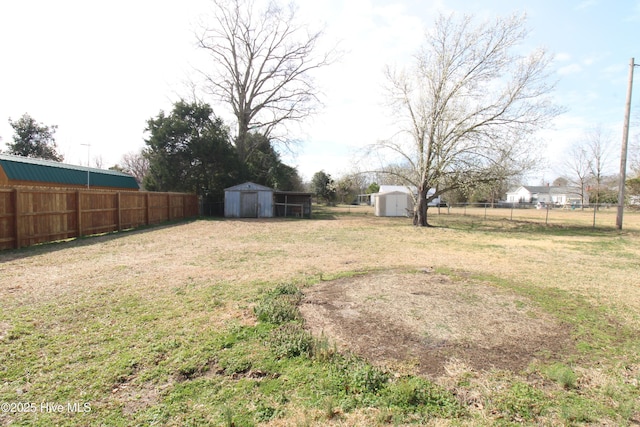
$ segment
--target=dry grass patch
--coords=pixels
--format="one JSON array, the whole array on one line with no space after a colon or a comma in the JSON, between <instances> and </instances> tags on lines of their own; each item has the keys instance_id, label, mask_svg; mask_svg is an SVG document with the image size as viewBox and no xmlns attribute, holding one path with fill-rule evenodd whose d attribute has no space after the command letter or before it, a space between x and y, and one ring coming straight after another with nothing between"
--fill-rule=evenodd
<instances>
[{"instance_id":1,"label":"dry grass patch","mask_svg":"<svg viewBox=\"0 0 640 427\"><path fill-rule=\"evenodd\" d=\"M526 298L509 291L472 280L453 280L447 276L426 270L415 273L390 272L337 280L319 284L305 291L305 299L300 309L309 327L318 335L324 333L341 345L377 363L408 361L414 362L418 371L436 377L443 375L448 362L452 358L463 362L476 370L506 369L518 372L539 359L547 360L574 352L570 329L534 305Z\"/></svg>"}]
</instances>

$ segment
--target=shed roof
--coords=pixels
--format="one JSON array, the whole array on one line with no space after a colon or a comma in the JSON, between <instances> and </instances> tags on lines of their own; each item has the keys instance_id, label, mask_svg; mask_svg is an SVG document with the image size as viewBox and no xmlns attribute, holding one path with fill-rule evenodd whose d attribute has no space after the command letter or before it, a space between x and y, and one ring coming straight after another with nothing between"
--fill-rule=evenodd
<instances>
[{"instance_id":1,"label":"shed roof","mask_svg":"<svg viewBox=\"0 0 640 427\"><path fill-rule=\"evenodd\" d=\"M379 193L402 192L408 194L417 192L416 188L413 186L409 187L401 185L380 185L379 189Z\"/></svg>"},{"instance_id":2,"label":"shed roof","mask_svg":"<svg viewBox=\"0 0 640 427\"><path fill-rule=\"evenodd\" d=\"M134 177L123 172L86 167L45 160L12 155L0 154L0 166L10 181L25 181L39 183L66 185L87 185L87 175L89 175L89 186L102 187L125 188L138 190L139 186Z\"/></svg>"},{"instance_id":3,"label":"shed roof","mask_svg":"<svg viewBox=\"0 0 640 427\"><path fill-rule=\"evenodd\" d=\"M397 196L404 196L409 197L410 195L411 194L405 191L389 191L391 192L377 193L376 196L378 197Z\"/></svg>"},{"instance_id":4,"label":"shed roof","mask_svg":"<svg viewBox=\"0 0 640 427\"><path fill-rule=\"evenodd\" d=\"M273 189L262 185L256 184L252 182L244 182L246 183L239 184L225 189L225 191L274 191Z\"/></svg>"}]
</instances>

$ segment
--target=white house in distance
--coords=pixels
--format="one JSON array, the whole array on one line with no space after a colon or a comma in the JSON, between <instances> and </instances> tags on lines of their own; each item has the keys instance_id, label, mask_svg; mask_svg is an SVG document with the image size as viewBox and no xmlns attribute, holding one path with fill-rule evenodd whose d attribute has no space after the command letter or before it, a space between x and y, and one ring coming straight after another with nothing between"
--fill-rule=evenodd
<instances>
[{"instance_id":1,"label":"white house in distance","mask_svg":"<svg viewBox=\"0 0 640 427\"><path fill-rule=\"evenodd\" d=\"M417 195L417 189L414 187L409 187L398 185L381 185L378 193L371 194L371 203L374 207L376 216L391 217L397 217L401 216L406 217L413 215L414 207L414 196ZM429 203L429 206L437 206L440 201L438 197ZM435 190L430 189L428 195L434 194Z\"/></svg>"},{"instance_id":2,"label":"white house in distance","mask_svg":"<svg viewBox=\"0 0 640 427\"><path fill-rule=\"evenodd\" d=\"M580 188L568 186L521 186L506 193L506 203L529 203L533 204L539 202L543 202L549 204L564 206L565 205L580 205L582 202ZM589 204L588 193L584 192L584 205Z\"/></svg>"}]
</instances>

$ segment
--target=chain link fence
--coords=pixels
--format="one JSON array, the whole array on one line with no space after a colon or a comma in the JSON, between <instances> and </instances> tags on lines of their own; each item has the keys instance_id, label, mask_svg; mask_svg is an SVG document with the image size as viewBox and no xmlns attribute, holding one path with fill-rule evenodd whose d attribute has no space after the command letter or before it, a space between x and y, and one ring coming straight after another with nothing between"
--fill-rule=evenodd
<instances>
[{"instance_id":1,"label":"chain link fence","mask_svg":"<svg viewBox=\"0 0 640 427\"><path fill-rule=\"evenodd\" d=\"M549 225L562 225L567 226L612 228L616 226L617 205L611 204L594 204L582 206L573 205L561 206L556 206L545 204L534 204L506 203L502 202L493 204L489 203L467 203L447 204L446 206L430 207L427 215L431 217L436 216L441 221L446 222L447 215L457 215L468 216L488 220L505 220L531 222ZM635 228L640 222L640 213L638 209L633 207L625 207L625 217L629 217L631 225Z\"/></svg>"}]
</instances>

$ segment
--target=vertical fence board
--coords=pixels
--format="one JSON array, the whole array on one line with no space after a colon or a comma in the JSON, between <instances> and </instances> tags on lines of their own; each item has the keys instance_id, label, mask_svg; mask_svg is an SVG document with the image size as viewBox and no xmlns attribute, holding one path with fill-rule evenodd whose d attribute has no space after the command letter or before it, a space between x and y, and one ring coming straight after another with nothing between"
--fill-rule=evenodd
<instances>
[{"instance_id":1,"label":"vertical fence board","mask_svg":"<svg viewBox=\"0 0 640 427\"><path fill-rule=\"evenodd\" d=\"M76 195L76 206L77 206L76 210L77 234L78 237L82 237L83 235L82 220L82 207L81 192L77 190Z\"/></svg>"},{"instance_id":2,"label":"vertical fence board","mask_svg":"<svg viewBox=\"0 0 640 427\"><path fill-rule=\"evenodd\" d=\"M14 217L15 239L15 248L18 249L21 247L21 230L20 213L21 215L20 206L20 196L19 191L17 188L14 193Z\"/></svg>"},{"instance_id":3,"label":"vertical fence board","mask_svg":"<svg viewBox=\"0 0 640 427\"><path fill-rule=\"evenodd\" d=\"M78 190L17 188L0 189L0 250L22 247L51 241L134 228L144 225L160 223L172 219L181 219L198 215L198 196L175 193L117 192Z\"/></svg>"},{"instance_id":4,"label":"vertical fence board","mask_svg":"<svg viewBox=\"0 0 640 427\"><path fill-rule=\"evenodd\" d=\"M5 249L9 249L15 247L15 191L11 190L0 190L0 250Z\"/></svg>"}]
</instances>

